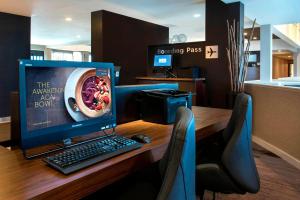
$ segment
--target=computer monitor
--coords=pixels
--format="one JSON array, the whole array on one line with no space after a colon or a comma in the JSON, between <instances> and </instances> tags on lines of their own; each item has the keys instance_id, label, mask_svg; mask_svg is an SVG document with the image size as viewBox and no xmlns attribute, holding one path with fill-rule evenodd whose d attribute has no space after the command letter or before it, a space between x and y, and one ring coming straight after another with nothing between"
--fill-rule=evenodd
<instances>
[{"instance_id":1,"label":"computer monitor","mask_svg":"<svg viewBox=\"0 0 300 200\"><path fill-rule=\"evenodd\" d=\"M154 67L162 67L171 68L172 66L172 55L155 55L154 58Z\"/></svg>"},{"instance_id":2,"label":"computer monitor","mask_svg":"<svg viewBox=\"0 0 300 200\"><path fill-rule=\"evenodd\" d=\"M116 113L114 83L114 67L112 63L89 62L46 61L19 60L19 67L20 112L21 132L21 145L22 149L26 149L63 140L69 138L102 130L112 128L116 126Z\"/></svg>"},{"instance_id":3,"label":"computer monitor","mask_svg":"<svg viewBox=\"0 0 300 200\"><path fill-rule=\"evenodd\" d=\"M255 54L249 54L248 62L257 62L257 55Z\"/></svg>"}]
</instances>

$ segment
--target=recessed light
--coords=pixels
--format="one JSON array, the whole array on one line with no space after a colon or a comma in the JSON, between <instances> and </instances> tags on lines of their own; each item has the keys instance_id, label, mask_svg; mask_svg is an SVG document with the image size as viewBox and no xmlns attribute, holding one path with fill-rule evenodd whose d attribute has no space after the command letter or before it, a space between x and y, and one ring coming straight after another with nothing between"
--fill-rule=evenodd
<instances>
[{"instance_id":1,"label":"recessed light","mask_svg":"<svg viewBox=\"0 0 300 200\"><path fill-rule=\"evenodd\" d=\"M193 15L194 18L198 18L201 17L201 14L197 13Z\"/></svg>"},{"instance_id":2,"label":"recessed light","mask_svg":"<svg viewBox=\"0 0 300 200\"><path fill-rule=\"evenodd\" d=\"M70 17L66 17L65 20L66 21L70 22L71 20L72 22L72 18Z\"/></svg>"}]
</instances>

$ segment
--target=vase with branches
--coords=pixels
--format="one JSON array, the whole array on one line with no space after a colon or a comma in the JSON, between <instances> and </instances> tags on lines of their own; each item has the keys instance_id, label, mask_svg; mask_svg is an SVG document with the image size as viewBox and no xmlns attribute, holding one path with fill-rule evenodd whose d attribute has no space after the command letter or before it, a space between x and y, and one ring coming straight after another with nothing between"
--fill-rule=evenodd
<instances>
[{"instance_id":1,"label":"vase with branches","mask_svg":"<svg viewBox=\"0 0 300 200\"><path fill-rule=\"evenodd\" d=\"M247 40L246 48L244 45L245 38L243 33L241 37L240 35L239 23L234 20L232 24L227 20L228 42L228 46L226 49L228 61L228 67L230 78L230 90L231 94L235 96L239 93L244 92L244 85L247 74L247 70L249 57L250 53L249 48L250 50L250 43L253 37L254 28L256 20L256 18L253 23L249 37ZM232 106L234 101L234 97L230 97L233 99L230 106Z\"/></svg>"}]
</instances>

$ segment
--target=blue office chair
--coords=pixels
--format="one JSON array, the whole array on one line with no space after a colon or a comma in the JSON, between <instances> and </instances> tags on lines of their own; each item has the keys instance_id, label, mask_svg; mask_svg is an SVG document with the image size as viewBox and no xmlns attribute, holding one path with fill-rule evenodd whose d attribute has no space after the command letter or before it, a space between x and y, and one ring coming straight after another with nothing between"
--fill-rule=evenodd
<instances>
[{"instance_id":1,"label":"blue office chair","mask_svg":"<svg viewBox=\"0 0 300 200\"><path fill-rule=\"evenodd\" d=\"M157 166L156 175L160 177L160 181L159 188L152 183L142 178L144 177L139 177L139 181L134 182L134 184L128 185L119 196L117 199L128 200L168 200L196 200L195 183L195 174L196 170L195 155L195 134L194 117L192 111L184 107L180 107L177 112L176 119L169 145L162 159Z\"/></svg>"},{"instance_id":2,"label":"blue office chair","mask_svg":"<svg viewBox=\"0 0 300 200\"><path fill-rule=\"evenodd\" d=\"M223 133L224 150L219 157L219 160L212 158L212 162L206 161L206 163L200 164L197 167L197 192L202 199L205 190L209 190L214 192L214 199L215 197L215 192L226 193L226 194L233 193L243 194L247 192L252 193L258 193L260 186L260 182L252 151L252 142L251 138L252 134L252 101L249 95L242 93L236 97L236 99L231 118L226 128Z\"/></svg>"}]
</instances>

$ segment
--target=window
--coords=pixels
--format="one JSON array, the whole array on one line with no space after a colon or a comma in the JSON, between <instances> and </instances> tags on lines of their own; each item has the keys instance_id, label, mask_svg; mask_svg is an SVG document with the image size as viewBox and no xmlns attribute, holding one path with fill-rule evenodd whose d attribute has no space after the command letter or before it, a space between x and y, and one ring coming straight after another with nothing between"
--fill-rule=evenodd
<instances>
[{"instance_id":1,"label":"window","mask_svg":"<svg viewBox=\"0 0 300 200\"><path fill-rule=\"evenodd\" d=\"M30 56L31 60L44 60L44 51L31 50L31 58Z\"/></svg>"},{"instance_id":2,"label":"window","mask_svg":"<svg viewBox=\"0 0 300 200\"><path fill-rule=\"evenodd\" d=\"M52 51L52 54L51 59L53 60L57 60L74 61L83 61L83 57L81 52L77 52L61 51Z\"/></svg>"},{"instance_id":3,"label":"window","mask_svg":"<svg viewBox=\"0 0 300 200\"><path fill-rule=\"evenodd\" d=\"M83 61L83 57L81 52L73 52L73 61Z\"/></svg>"}]
</instances>

